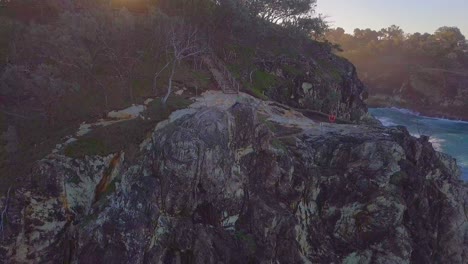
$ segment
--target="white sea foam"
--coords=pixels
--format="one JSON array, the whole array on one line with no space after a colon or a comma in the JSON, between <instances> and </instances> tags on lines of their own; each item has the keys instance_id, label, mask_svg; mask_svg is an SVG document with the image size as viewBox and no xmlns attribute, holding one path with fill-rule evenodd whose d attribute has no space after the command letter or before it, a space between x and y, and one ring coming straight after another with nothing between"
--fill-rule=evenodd
<instances>
[{"instance_id":1,"label":"white sea foam","mask_svg":"<svg viewBox=\"0 0 468 264\"><path fill-rule=\"evenodd\" d=\"M391 107L390 109L400 112L404 114L414 115L416 116L420 116L420 113L419 113L415 111L403 108Z\"/></svg>"},{"instance_id":2,"label":"white sea foam","mask_svg":"<svg viewBox=\"0 0 468 264\"><path fill-rule=\"evenodd\" d=\"M468 173L468 157L464 158L466 159L461 158L457 159L457 161L458 165L459 165L466 168L466 169Z\"/></svg>"},{"instance_id":3,"label":"white sea foam","mask_svg":"<svg viewBox=\"0 0 468 264\"><path fill-rule=\"evenodd\" d=\"M468 122L464 121L458 121L441 118L434 118L422 116L409 110L394 108L383 108L379 109L370 109L371 113L375 116L386 126L391 126L397 124L407 126L409 132L416 137L420 137L420 134L429 134L429 140L435 149L438 151L450 154L457 159L457 163L462 169L463 174L462 178L468 182Z\"/></svg>"},{"instance_id":4,"label":"white sea foam","mask_svg":"<svg viewBox=\"0 0 468 264\"><path fill-rule=\"evenodd\" d=\"M446 141L447 140L439 138L432 136L429 138L429 142L431 143L435 150L440 151L438 152L443 152L443 146ZM419 138L421 137L421 135L417 133L409 133L413 136Z\"/></svg>"},{"instance_id":5,"label":"white sea foam","mask_svg":"<svg viewBox=\"0 0 468 264\"><path fill-rule=\"evenodd\" d=\"M435 150L442 152L443 150L443 145L445 141L446 140L435 137L431 137L429 140L429 142L431 142Z\"/></svg>"},{"instance_id":6,"label":"white sea foam","mask_svg":"<svg viewBox=\"0 0 468 264\"><path fill-rule=\"evenodd\" d=\"M461 123L468 124L468 121L458 120L445 118L443 117L433 117L423 116L418 112L411 110L403 108L392 107L388 109L400 112L401 113L410 115L417 116L421 117L425 119L430 119L440 121L444 121L457 123Z\"/></svg>"},{"instance_id":7,"label":"white sea foam","mask_svg":"<svg viewBox=\"0 0 468 264\"><path fill-rule=\"evenodd\" d=\"M443 118L427 117L423 117L427 119L431 119L439 121L448 122L457 123L464 124L468 124L468 121L459 120L455 120Z\"/></svg>"}]
</instances>

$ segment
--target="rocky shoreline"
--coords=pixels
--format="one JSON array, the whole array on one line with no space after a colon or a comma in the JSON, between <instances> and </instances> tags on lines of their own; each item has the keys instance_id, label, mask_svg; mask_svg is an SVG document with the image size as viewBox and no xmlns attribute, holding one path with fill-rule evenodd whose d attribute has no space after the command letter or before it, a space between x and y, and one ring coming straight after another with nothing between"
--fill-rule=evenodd
<instances>
[{"instance_id":1,"label":"rocky shoreline","mask_svg":"<svg viewBox=\"0 0 468 264\"><path fill-rule=\"evenodd\" d=\"M390 108L394 107L402 109L407 109L414 112L427 117L436 118L446 119L456 121L463 121L468 122L468 111L461 109L455 114L453 110L447 111L441 109L425 107L420 107L396 100L392 99L392 97L374 96L371 94L366 102L369 108Z\"/></svg>"}]
</instances>

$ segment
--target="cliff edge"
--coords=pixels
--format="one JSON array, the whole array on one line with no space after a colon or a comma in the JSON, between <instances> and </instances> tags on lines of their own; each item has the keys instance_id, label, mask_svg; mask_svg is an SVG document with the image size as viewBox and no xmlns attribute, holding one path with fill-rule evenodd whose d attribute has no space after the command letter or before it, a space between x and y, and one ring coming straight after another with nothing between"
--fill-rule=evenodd
<instances>
[{"instance_id":1,"label":"cliff edge","mask_svg":"<svg viewBox=\"0 0 468 264\"><path fill-rule=\"evenodd\" d=\"M130 160L123 151L107 156L89 156L80 159L67 157L62 153L51 154L37 163L25 184L9 202L8 221L4 229L0 258L9 263L324 263L466 263L468 259L468 186L459 180L460 172L453 159L435 151L426 138L415 139L403 127L389 128L378 126L323 124L277 102L259 100L246 94L229 95L209 90L187 108L175 112L166 120L158 124Z\"/></svg>"}]
</instances>

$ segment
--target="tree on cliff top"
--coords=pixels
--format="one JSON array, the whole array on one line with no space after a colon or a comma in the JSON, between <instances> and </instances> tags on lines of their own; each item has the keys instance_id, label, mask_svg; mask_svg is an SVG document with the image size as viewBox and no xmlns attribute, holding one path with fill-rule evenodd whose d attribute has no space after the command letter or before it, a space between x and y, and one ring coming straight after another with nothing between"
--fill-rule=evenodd
<instances>
[{"instance_id":1,"label":"tree on cliff top","mask_svg":"<svg viewBox=\"0 0 468 264\"><path fill-rule=\"evenodd\" d=\"M299 18L309 15L309 12L314 11L316 4L316 0L286 0L288 1L280 0L246 0L245 3L249 9L252 15L261 17L263 19L273 23L286 23Z\"/></svg>"},{"instance_id":2,"label":"tree on cliff top","mask_svg":"<svg viewBox=\"0 0 468 264\"><path fill-rule=\"evenodd\" d=\"M438 28L434 34L434 36L438 41L442 41L443 42L452 48L456 47L459 42L459 41L463 41L465 40L465 36L463 35L458 27L451 27L446 26Z\"/></svg>"}]
</instances>

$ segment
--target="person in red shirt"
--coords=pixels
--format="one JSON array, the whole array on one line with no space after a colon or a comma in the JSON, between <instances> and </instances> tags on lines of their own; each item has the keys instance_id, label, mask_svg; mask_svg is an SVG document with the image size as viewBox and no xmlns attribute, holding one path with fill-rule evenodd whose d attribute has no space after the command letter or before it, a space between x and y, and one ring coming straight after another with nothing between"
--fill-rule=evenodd
<instances>
[{"instance_id":1,"label":"person in red shirt","mask_svg":"<svg viewBox=\"0 0 468 264\"><path fill-rule=\"evenodd\" d=\"M331 112L333 113L329 115L329 122L331 123L335 123L336 121L336 117L337 119L336 114L335 112Z\"/></svg>"}]
</instances>

